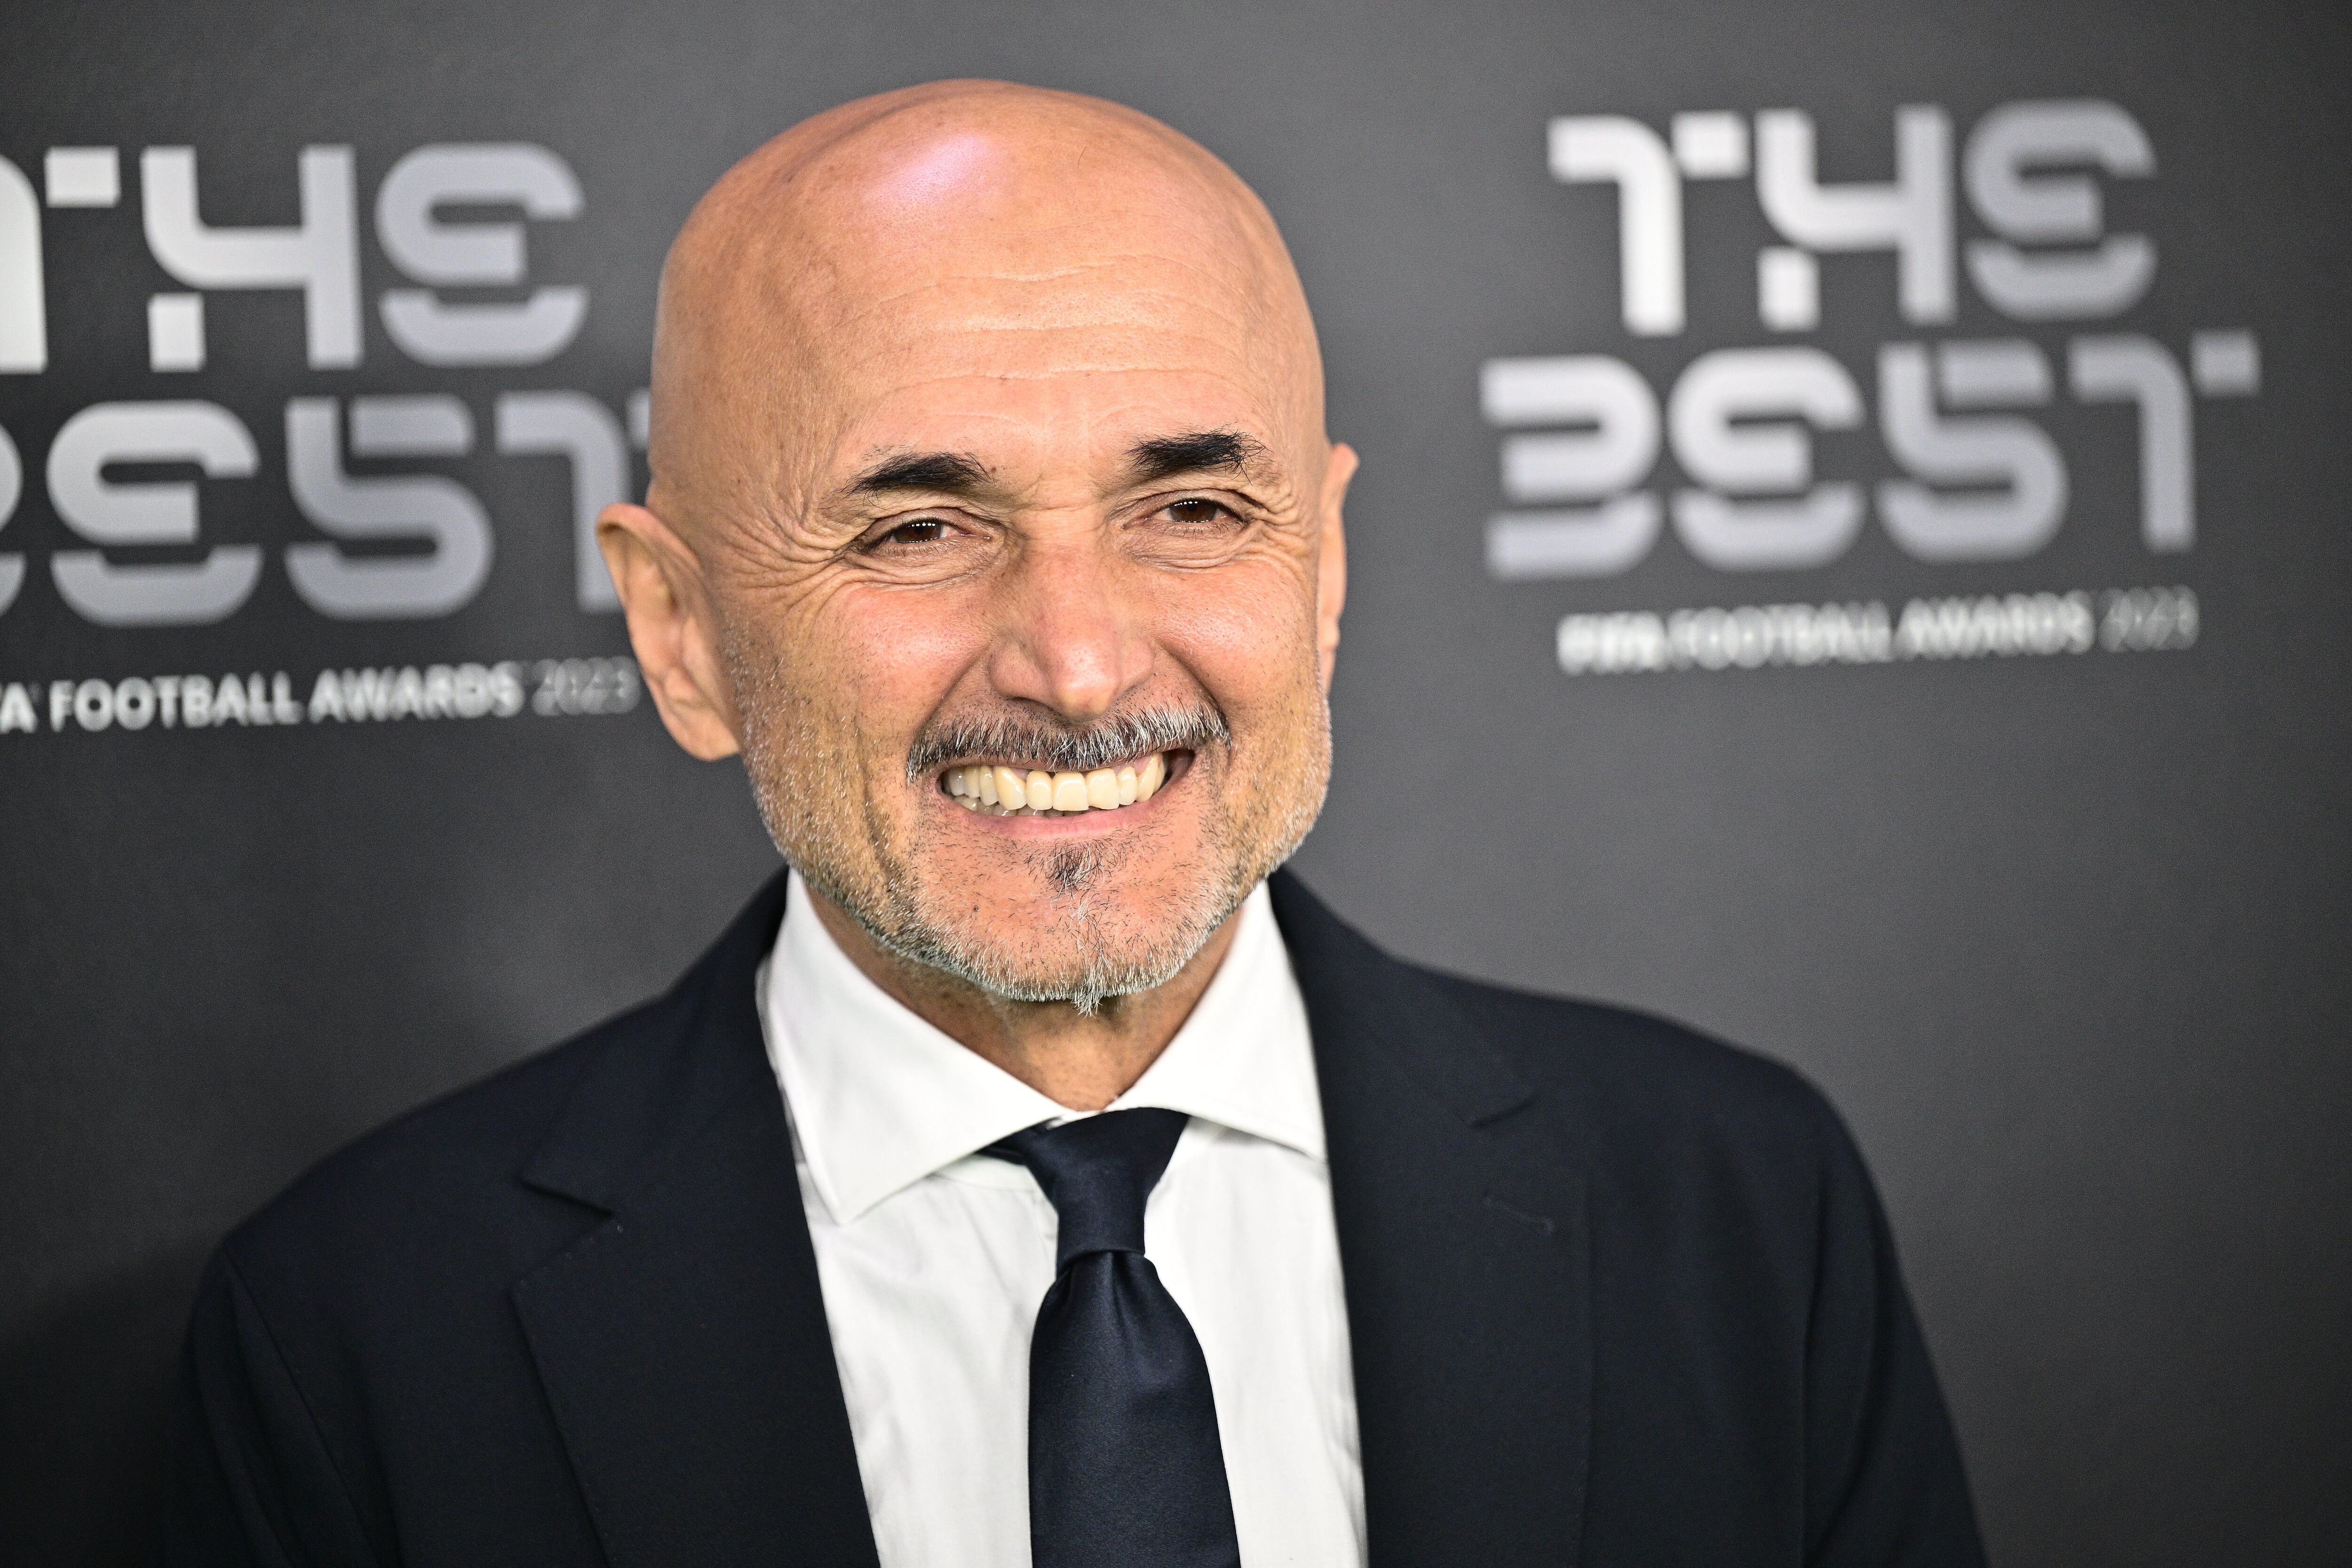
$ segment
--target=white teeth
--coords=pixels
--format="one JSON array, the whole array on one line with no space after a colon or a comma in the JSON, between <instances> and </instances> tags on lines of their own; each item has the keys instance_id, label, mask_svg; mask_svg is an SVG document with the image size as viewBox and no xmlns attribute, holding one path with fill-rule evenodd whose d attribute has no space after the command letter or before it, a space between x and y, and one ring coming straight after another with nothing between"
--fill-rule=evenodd
<instances>
[{"instance_id":1,"label":"white teeth","mask_svg":"<svg viewBox=\"0 0 2352 1568\"><path fill-rule=\"evenodd\" d=\"M1166 783L1170 773L1164 754L1154 753L1141 762L1083 773L1030 771L1024 773L1003 765L970 764L947 770L942 781L945 793L964 808L996 815L1078 814L1092 810L1114 810L1149 801Z\"/></svg>"}]
</instances>

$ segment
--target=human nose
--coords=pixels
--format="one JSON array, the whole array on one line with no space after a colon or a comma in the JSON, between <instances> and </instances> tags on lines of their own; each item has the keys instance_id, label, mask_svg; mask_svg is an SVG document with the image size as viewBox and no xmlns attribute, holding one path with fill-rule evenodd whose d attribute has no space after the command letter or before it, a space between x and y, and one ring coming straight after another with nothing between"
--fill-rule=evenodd
<instances>
[{"instance_id":1,"label":"human nose","mask_svg":"<svg viewBox=\"0 0 2352 1568\"><path fill-rule=\"evenodd\" d=\"M1001 696L1045 707L1066 720L1085 723L1112 710L1123 694L1141 684L1150 673L1152 651L1145 616L1111 552L1097 540L1081 538L1032 544L1016 568L1001 580L1003 600L997 619L1001 631L988 662L990 679Z\"/></svg>"}]
</instances>

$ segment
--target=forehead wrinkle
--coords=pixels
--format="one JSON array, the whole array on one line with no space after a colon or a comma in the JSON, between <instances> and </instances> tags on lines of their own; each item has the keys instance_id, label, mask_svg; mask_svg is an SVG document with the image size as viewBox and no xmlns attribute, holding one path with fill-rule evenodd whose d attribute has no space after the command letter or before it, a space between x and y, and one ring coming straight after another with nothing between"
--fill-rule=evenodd
<instances>
[{"instance_id":1,"label":"forehead wrinkle","mask_svg":"<svg viewBox=\"0 0 2352 1568\"><path fill-rule=\"evenodd\" d=\"M1196 327L1187 331L1145 321L1042 321L1016 310L998 310L899 335L893 341L863 344L835 360L840 374L869 377L887 384L910 385L954 375L1027 381L1149 370L1158 374L1213 373L1237 368L1260 383L1280 369L1251 355L1224 331ZM835 398L856 389L844 384L828 395Z\"/></svg>"},{"instance_id":2,"label":"forehead wrinkle","mask_svg":"<svg viewBox=\"0 0 2352 1568\"><path fill-rule=\"evenodd\" d=\"M931 365L947 357L1000 358L1013 363L956 365L948 374L1028 380L1129 370L1217 374L1238 365L1253 373L1249 379L1261 383L1284 379L1294 367L1285 356L1251 353L1248 322L1201 310L1169 315L1139 310L1120 314L1054 321L1010 301L974 301L955 319L920 321L886 315L867 332L844 333L810 358L830 359L835 374L909 378L908 385L938 378L915 374L909 361ZM1006 349L1011 344L1044 345L1025 353Z\"/></svg>"},{"instance_id":3,"label":"forehead wrinkle","mask_svg":"<svg viewBox=\"0 0 2352 1568\"><path fill-rule=\"evenodd\" d=\"M1128 310L1077 314L1079 320L1119 321L1148 313L1136 307L1164 300L1178 306L1178 313L1208 313L1244 337L1265 313L1266 301L1258 290L1235 288L1196 265L1150 252L1080 262L1050 275L1024 276L991 271L961 271L921 279L889 292L835 290L834 317L844 327L877 321L894 322L916 312L899 308L928 299L963 292L984 297L992 292L1013 294L1054 288L1068 279L1098 273L1116 275L1123 264L1146 259L1211 281L1212 288L1197 290L1139 278L1091 295L1094 300L1127 302ZM906 323L917 331L935 330L935 324L918 320ZM1017 307L1034 314L1034 303ZM1059 291L1087 298L1080 290Z\"/></svg>"},{"instance_id":4,"label":"forehead wrinkle","mask_svg":"<svg viewBox=\"0 0 2352 1568\"><path fill-rule=\"evenodd\" d=\"M814 375L833 383L823 402L836 406L845 400L871 405L900 392L954 380L1030 383L1115 374L1198 374L1252 387L1253 395L1288 401L1280 388L1284 365L1250 353L1223 323L1177 325L1152 320L1040 321L1033 312L999 309L971 313L963 320L888 333L859 334L830 344L830 365L814 369Z\"/></svg>"},{"instance_id":5,"label":"forehead wrinkle","mask_svg":"<svg viewBox=\"0 0 2352 1568\"><path fill-rule=\"evenodd\" d=\"M1115 254L1097 252L1087 258L1028 272L1008 266L961 271L935 281L962 280L975 282L993 282L1017 286L1045 286L1066 281L1097 272L1114 272L1123 265L1138 262L1149 262L1192 273L1204 273L1208 270L1198 263L1149 249ZM1220 291L1250 292L1235 286L1236 279L1222 279L1215 285Z\"/></svg>"}]
</instances>

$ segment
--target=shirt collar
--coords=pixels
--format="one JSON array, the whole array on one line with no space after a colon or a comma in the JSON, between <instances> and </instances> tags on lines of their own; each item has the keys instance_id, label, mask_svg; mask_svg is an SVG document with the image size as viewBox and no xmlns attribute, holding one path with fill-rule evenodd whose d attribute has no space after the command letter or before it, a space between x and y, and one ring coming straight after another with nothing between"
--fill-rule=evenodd
<instances>
[{"instance_id":1,"label":"shirt collar","mask_svg":"<svg viewBox=\"0 0 2352 1568\"><path fill-rule=\"evenodd\" d=\"M790 1110L802 1157L835 1223L847 1225L894 1194L1023 1128L1075 1114L973 1053L895 1000L860 971L816 916L796 872L791 878L786 915L761 979L761 1010L769 1054ZM1326 1151L1307 1016L1263 883L1236 910L1234 937L1217 973L1169 1046L1112 1108L1162 1107L1283 1144L1319 1162Z\"/></svg>"}]
</instances>

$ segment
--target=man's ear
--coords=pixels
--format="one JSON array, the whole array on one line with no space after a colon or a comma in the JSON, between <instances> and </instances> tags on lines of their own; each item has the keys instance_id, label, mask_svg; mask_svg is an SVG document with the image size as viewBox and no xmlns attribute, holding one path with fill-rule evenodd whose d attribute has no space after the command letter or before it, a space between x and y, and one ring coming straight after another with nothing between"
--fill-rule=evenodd
<instances>
[{"instance_id":1,"label":"man's ear","mask_svg":"<svg viewBox=\"0 0 2352 1568\"><path fill-rule=\"evenodd\" d=\"M1317 605L1317 644L1321 683L1327 696L1332 681L1340 634L1339 624L1348 588L1343 510L1347 489L1359 465L1358 454L1345 443L1330 447L1321 497L1322 516L1318 564Z\"/></svg>"},{"instance_id":2,"label":"man's ear","mask_svg":"<svg viewBox=\"0 0 2352 1568\"><path fill-rule=\"evenodd\" d=\"M646 507L618 502L599 515L596 538L624 608L632 645L646 686L670 734L688 753L709 762L738 752L740 739L698 558L667 524Z\"/></svg>"}]
</instances>

